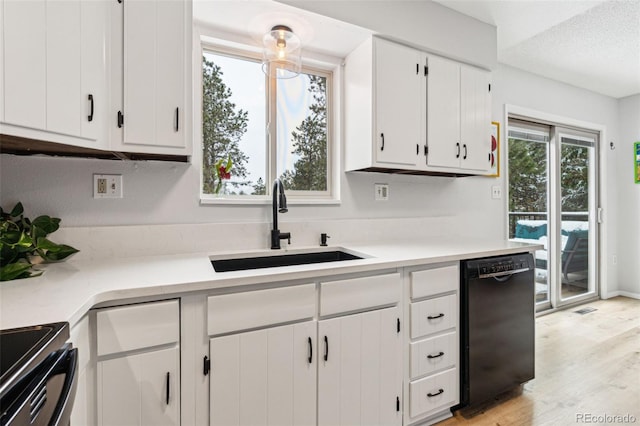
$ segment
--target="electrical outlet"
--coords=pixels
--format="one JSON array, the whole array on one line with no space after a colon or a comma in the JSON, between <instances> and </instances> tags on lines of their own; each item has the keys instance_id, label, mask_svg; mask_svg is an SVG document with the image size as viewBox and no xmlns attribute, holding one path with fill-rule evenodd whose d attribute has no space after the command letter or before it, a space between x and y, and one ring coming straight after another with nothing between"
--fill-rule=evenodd
<instances>
[{"instance_id":1,"label":"electrical outlet","mask_svg":"<svg viewBox=\"0 0 640 426\"><path fill-rule=\"evenodd\" d=\"M500 199L502 198L502 194L501 187L496 185L491 187L492 195L492 199Z\"/></svg>"},{"instance_id":2,"label":"electrical outlet","mask_svg":"<svg viewBox=\"0 0 640 426\"><path fill-rule=\"evenodd\" d=\"M617 265L617 255L613 254L615 255L612 255L612 263L613 265Z\"/></svg>"},{"instance_id":3,"label":"electrical outlet","mask_svg":"<svg viewBox=\"0 0 640 426\"><path fill-rule=\"evenodd\" d=\"M122 175L93 174L93 198L123 198Z\"/></svg>"},{"instance_id":4,"label":"electrical outlet","mask_svg":"<svg viewBox=\"0 0 640 426\"><path fill-rule=\"evenodd\" d=\"M374 185L375 191L375 200L380 201L388 201L389 197L389 185L387 184L376 184Z\"/></svg>"}]
</instances>

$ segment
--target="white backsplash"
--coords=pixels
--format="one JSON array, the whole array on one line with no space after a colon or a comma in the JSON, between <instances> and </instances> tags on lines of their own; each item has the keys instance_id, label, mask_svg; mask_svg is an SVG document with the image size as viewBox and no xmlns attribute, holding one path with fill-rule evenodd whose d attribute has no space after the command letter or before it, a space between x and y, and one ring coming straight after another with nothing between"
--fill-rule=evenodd
<instances>
[{"instance_id":1,"label":"white backsplash","mask_svg":"<svg viewBox=\"0 0 640 426\"><path fill-rule=\"evenodd\" d=\"M207 253L219 253L250 250L269 249L271 223L256 223L206 224L182 224L160 225L80 227L60 228L55 234L54 241L71 245L80 250L72 259L77 260L88 260L202 252ZM290 246L282 240L282 249L320 246L320 233L326 233L330 236L328 243L331 247L352 243L412 240L453 235L454 225L456 218L451 216L436 217L373 219L349 219L306 222L298 221L278 223L282 232L290 232L292 236Z\"/></svg>"}]
</instances>

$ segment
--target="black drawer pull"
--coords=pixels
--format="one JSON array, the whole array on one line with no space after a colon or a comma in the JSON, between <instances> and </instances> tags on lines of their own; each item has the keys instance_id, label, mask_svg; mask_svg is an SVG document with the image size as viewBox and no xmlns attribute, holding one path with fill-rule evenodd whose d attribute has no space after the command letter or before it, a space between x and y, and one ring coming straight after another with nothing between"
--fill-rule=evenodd
<instances>
[{"instance_id":1,"label":"black drawer pull","mask_svg":"<svg viewBox=\"0 0 640 426\"><path fill-rule=\"evenodd\" d=\"M432 354L427 355L427 358L430 359L438 358L444 355L444 352L440 351L439 354L435 355L430 355Z\"/></svg>"},{"instance_id":2,"label":"black drawer pull","mask_svg":"<svg viewBox=\"0 0 640 426\"><path fill-rule=\"evenodd\" d=\"M326 335L324 336L325 350L324 357L324 361L328 361L329 348L328 339Z\"/></svg>"},{"instance_id":3,"label":"black drawer pull","mask_svg":"<svg viewBox=\"0 0 640 426\"><path fill-rule=\"evenodd\" d=\"M382 133L380 134L381 140L381 148L380 148L382 152L384 149L385 141L384 137L384 133Z\"/></svg>"},{"instance_id":4,"label":"black drawer pull","mask_svg":"<svg viewBox=\"0 0 640 426\"><path fill-rule=\"evenodd\" d=\"M444 317L446 315L443 313L438 314L440 315L434 316L427 316L428 320L432 320Z\"/></svg>"},{"instance_id":5,"label":"black drawer pull","mask_svg":"<svg viewBox=\"0 0 640 426\"><path fill-rule=\"evenodd\" d=\"M427 397L431 398L439 395L443 393L444 391L441 387L437 393L429 393L428 392Z\"/></svg>"},{"instance_id":6,"label":"black drawer pull","mask_svg":"<svg viewBox=\"0 0 640 426\"><path fill-rule=\"evenodd\" d=\"M457 148L456 158L459 158L460 156L460 143L456 143L456 150Z\"/></svg>"},{"instance_id":7,"label":"black drawer pull","mask_svg":"<svg viewBox=\"0 0 640 426\"><path fill-rule=\"evenodd\" d=\"M166 375L166 405L169 405L170 395L170 372L167 372Z\"/></svg>"},{"instance_id":8,"label":"black drawer pull","mask_svg":"<svg viewBox=\"0 0 640 426\"><path fill-rule=\"evenodd\" d=\"M311 364L312 362L313 352L312 341L311 337L308 337L309 354L308 359L308 363Z\"/></svg>"},{"instance_id":9,"label":"black drawer pull","mask_svg":"<svg viewBox=\"0 0 640 426\"><path fill-rule=\"evenodd\" d=\"M175 131L178 132L179 130L179 108L177 107L175 111Z\"/></svg>"},{"instance_id":10,"label":"black drawer pull","mask_svg":"<svg viewBox=\"0 0 640 426\"><path fill-rule=\"evenodd\" d=\"M88 100L90 103L90 113L87 118L90 123L93 119L94 113L94 102L93 95L91 94L88 95Z\"/></svg>"}]
</instances>

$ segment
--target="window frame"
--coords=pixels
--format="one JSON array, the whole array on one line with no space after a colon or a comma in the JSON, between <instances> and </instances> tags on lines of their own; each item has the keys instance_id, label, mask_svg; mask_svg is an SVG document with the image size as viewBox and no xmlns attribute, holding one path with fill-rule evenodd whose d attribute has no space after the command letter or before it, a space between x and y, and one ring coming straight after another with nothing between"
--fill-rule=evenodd
<instances>
[{"instance_id":1,"label":"window frame","mask_svg":"<svg viewBox=\"0 0 640 426\"><path fill-rule=\"evenodd\" d=\"M202 88L202 57L205 51L243 60L261 62L262 58L260 49L246 40L238 40L238 37L231 34L222 34L196 27L194 31L194 101L194 138L199 141L198 148L194 152L192 162L198 165L199 185L198 192L201 205L212 204L231 204L258 205L271 203L271 187L277 171L277 151L276 99L275 94L277 81L269 78L265 87L266 94L265 103L267 111L266 121L268 130L265 134L265 143L267 163L265 166L267 174L265 178L266 195L219 195L203 193L202 150L202 109L203 105ZM290 205L319 204L340 204L339 170L340 166L340 125L338 121L340 100L341 59L324 55L310 54L303 58L301 73L313 74L327 78L326 94L327 98L327 191L301 191L287 190L287 197Z\"/></svg>"}]
</instances>

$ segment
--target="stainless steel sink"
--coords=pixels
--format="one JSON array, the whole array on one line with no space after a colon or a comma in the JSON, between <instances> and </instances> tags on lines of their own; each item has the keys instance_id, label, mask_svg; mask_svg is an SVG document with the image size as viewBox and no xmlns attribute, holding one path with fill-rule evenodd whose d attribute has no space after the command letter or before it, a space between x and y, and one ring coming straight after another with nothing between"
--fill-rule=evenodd
<instances>
[{"instance_id":1,"label":"stainless steel sink","mask_svg":"<svg viewBox=\"0 0 640 426\"><path fill-rule=\"evenodd\" d=\"M216 272L224 272L268 268L286 266L300 265L320 263L362 259L363 257L353 254L343 250L333 250L331 251L305 252L290 253L275 255L270 255L260 254L243 257L225 258L211 258L211 262L213 267Z\"/></svg>"}]
</instances>

